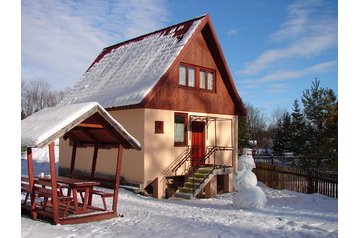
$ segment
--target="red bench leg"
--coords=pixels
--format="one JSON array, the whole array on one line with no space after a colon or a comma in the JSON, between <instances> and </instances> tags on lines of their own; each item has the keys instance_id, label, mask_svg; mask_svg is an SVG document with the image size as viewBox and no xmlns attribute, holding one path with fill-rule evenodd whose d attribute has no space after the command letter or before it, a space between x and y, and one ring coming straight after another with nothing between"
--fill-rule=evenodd
<instances>
[{"instance_id":1,"label":"red bench leg","mask_svg":"<svg viewBox=\"0 0 358 238\"><path fill-rule=\"evenodd\" d=\"M24 206L26 204L30 193L28 192L27 191L23 204Z\"/></svg>"},{"instance_id":2,"label":"red bench leg","mask_svg":"<svg viewBox=\"0 0 358 238\"><path fill-rule=\"evenodd\" d=\"M102 196L101 195L104 207L104 211L108 210L107 209L106 200L105 202L105 198L106 197Z\"/></svg>"}]
</instances>

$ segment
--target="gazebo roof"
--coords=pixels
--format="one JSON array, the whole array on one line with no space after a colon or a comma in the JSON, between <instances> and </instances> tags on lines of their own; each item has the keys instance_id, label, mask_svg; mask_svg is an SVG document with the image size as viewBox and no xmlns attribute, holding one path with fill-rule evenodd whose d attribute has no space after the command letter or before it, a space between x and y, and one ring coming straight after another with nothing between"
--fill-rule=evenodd
<instances>
[{"instance_id":1,"label":"gazebo roof","mask_svg":"<svg viewBox=\"0 0 358 238\"><path fill-rule=\"evenodd\" d=\"M123 126L119 123L101 106L96 102L83 103L64 105L44 109L29 116L21 122L21 146L41 148L56 139L63 136L65 139L69 138L80 145L96 145L111 147L115 147L121 144L124 148L140 150L141 146L139 142L125 130Z\"/></svg>"}]
</instances>

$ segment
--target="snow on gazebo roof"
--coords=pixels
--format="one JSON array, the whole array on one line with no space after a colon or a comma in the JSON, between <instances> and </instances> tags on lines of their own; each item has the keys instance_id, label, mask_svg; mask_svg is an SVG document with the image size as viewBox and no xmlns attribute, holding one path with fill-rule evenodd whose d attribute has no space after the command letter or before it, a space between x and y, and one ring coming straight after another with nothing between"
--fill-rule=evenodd
<instances>
[{"instance_id":1,"label":"snow on gazebo roof","mask_svg":"<svg viewBox=\"0 0 358 238\"><path fill-rule=\"evenodd\" d=\"M96 102L91 102L87 103L83 103L66 105L61 105L54 107L44 109L35 113L21 121L21 146L32 147L42 147L48 144L54 140L62 136L72 138L84 144L95 144L110 145L121 144L126 148L141 149L140 143L131 135L125 130L123 126L119 123L102 107Z\"/></svg>"},{"instance_id":2,"label":"snow on gazebo roof","mask_svg":"<svg viewBox=\"0 0 358 238\"><path fill-rule=\"evenodd\" d=\"M60 104L67 104L94 101L98 102L105 108L109 108L130 105L134 105L140 103L153 88L169 68L180 53L190 38L207 15L198 17L145 35L106 48L102 51L90 67L75 85L73 89L63 99Z\"/></svg>"}]
</instances>

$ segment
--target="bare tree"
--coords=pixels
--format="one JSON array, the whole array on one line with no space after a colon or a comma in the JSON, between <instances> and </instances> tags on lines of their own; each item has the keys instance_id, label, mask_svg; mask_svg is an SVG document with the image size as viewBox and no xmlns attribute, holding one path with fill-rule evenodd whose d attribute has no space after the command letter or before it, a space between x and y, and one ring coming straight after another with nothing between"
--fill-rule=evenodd
<instances>
[{"instance_id":1,"label":"bare tree","mask_svg":"<svg viewBox=\"0 0 358 238\"><path fill-rule=\"evenodd\" d=\"M58 91L52 90L50 86L47 82L40 80L33 80L29 81L21 81L21 118L23 119L40 110L47 107L52 107L58 104L63 97L65 93L68 89L62 91Z\"/></svg>"},{"instance_id":2,"label":"bare tree","mask_svg":"<svg viewBox=\"0 0 358 238\"><path fill-rule=\"evenodd\" d=\"M266 120L264 115L259 109L254 107L253 105L247 104L246 105L247 111L248 111L247 115L247 119L248 129L247 127L248 132L248 136L250 140L255 140L257 141L257 145L258 147L262 147L266 146L267 142L266 135Z\"/></svg>"}]
</instances>

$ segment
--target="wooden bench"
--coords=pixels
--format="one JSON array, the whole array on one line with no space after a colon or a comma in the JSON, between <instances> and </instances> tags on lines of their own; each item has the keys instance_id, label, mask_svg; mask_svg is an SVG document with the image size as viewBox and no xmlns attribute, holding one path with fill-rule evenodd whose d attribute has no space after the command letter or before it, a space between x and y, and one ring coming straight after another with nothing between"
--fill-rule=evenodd
<instances>
[{"instance_id":1,"label":"wooden bench","mask_svg":"<svg viewBox=\"0 0 358 238\"><path fill-rule=\"evenodd\" d=\"M28 178L29 177L21 176L21 192L22 192L26 193L24 201L22 204L26 204L30 193L30 188Z\"/></svg>"},{"instance_id":2,"label":"wooden bench","mask_svg":"<svg viewBox=\"0 0 358 238\"><path fill-rule=\"evenodd\" d=\"M105 192L100 190L90 189L89 192L89 194L96 195L100 196L102 199L103 204L104 208L103 210L106 211L107 209L106 198L114 197L114 194L112 193ZM83 202L84 200L83 195L83 191L79 190L78 190L80 194L82 201Z\"/></svg>"},{"instance_id":3,"label":"wooden bench","mask_svg":"<svg viewBox=\"0 0 358 238\"><path fill-rule=\"evenodd\" d=\"M53 190L52 189L51 183L52 182L39 179L34 179L34 184L35 198L38 198L43 197L43 201L38 205L41 205L42 209L45 209L48 204L50 198L50 202L53 204L52 198L53 194L52 195ZM69 196L64 196L62 190L63 186L59 184L58 183L56 188L57 192L58 198L58 203L64 205L65 207L64 211L63 216L66 216L69 208L69 205L73 202L73 198Z\"/></svg>"}]
</instances>

